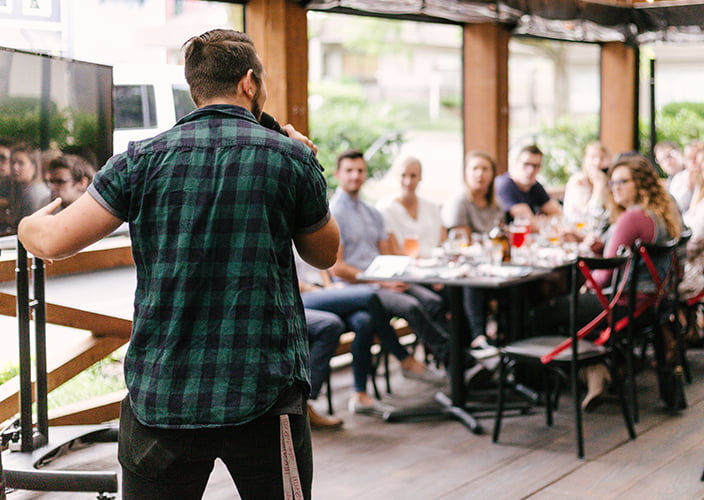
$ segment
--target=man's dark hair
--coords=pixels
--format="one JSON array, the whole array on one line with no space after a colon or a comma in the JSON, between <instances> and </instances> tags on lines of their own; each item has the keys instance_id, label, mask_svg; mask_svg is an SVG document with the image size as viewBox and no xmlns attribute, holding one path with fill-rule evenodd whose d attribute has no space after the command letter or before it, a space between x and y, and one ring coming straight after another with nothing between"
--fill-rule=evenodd
<instances>
[{"instance_id":1,"label":"man's dark hair","mask_svg":"<svg viewBox=\"0 0 704 500\"><path fill-rule=\"evenodd\" d=\"M249 35L233 30L215 29L193 37L185 42L185 77L189 85L192 98L197 106L210 99L220 97L234 93L240 80L247 74L248 70L252 69L254 82L261 87L263 79L263 67L258 57L253 43Z\"/></svg>"},{"instance_id":2,"label":"man's dark hair","mask_svg":"<svg viewBox=\"0 0 704 500\"><path fill-rule=\"evenodd\" d=\"M5 137L0 137L0 146L7 147L5 148L11 149L14 143L15 142Z\"/></svg>"},{"instance_id":3,"label":"man's dark hair","mask_svg":"<svg viewBox=\"0 0 704 500\"><path fill-rule=\"evenodd\" d=\"M342 153L338 156L336 165L336 169L339 169L341 163L343 159L352 159L365 158L362 152L356 149L348 149Z\"/></svg>"},{"instance_id":4,"label":"man's dark hair","mask_svg":"<svg viewBox=\"0 0 704 500\"><path fill-rule=\"evenodd\" d=\"M68 145L61 149L61 153L65 155L76 155L80 156L88 162L92 166L94 170L97 170L97 157L94 151L88 147L76 145Z\"/></svg>"},{"instance_id":5,"label":"man's dark hair","mask_svg":"<svg viewBox=\"0 0 704 500\"><path fill-rule=\"evenodd\" d=\"M535 154L542 156L544 156L544 154L537 145L533 144L525 146L519 151L519 156L524 153Z\"/></svg>"},{"instance_id":6,"label":"man's dark hair","mask_svg":"<svg viewBox=\"0 0 704 500\"><path fill-rule=\"evenodd\" d=\"M47 170L50 172L57 169L64 168L69 170L73 181L76 182L80 182L83 178L87 178L91 182L95 173L95 169L84 157L73 154L64 154L50 161Z\"/></svg>"}]
</instances>

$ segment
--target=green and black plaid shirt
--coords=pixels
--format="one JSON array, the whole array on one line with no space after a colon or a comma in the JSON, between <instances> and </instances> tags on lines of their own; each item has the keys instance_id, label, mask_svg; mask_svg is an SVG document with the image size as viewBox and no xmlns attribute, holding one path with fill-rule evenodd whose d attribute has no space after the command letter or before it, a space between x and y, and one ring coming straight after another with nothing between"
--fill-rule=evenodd
<instances>
[{"instance_id":1,"label":"green and black plaid shirt","mask_svg":"<svg viewBox=\"0 0 704 500\"><path fill-rule=\"evenodd\" d=\"M260 126L249 111L238 106L217 105L200 108L178 122L174 128L154 138L130 144L127 152L114 156L96 176L88 191L107 211L129 222L137 274L133 331L125 363L125 375L133 411L144 425L167 428L202 428L246 423L268 411L283 390L295 383L308 384L308 344L306 326L296 280L291 241L293 234L312 232L322 227L330 218L326 196L326 183L320 166L312 152L302 144Z\"/></svg>"}]
</instances>

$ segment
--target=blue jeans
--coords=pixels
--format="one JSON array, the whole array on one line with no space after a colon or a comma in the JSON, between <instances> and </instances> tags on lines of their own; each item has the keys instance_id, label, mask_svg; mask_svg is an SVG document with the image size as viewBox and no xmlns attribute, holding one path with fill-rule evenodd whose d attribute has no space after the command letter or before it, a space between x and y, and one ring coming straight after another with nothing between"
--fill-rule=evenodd
<instances>
[{"instance_id":1,"label":"blue jeans","mask_svg":"<svg viewBox=\"0 0 704 500\"><path fill-rule=\"evenodd\" d=\"M328 376L330 368L330 361L336 351L340 335L347 330L345 323L335 314L324 311L305 308L305 314L309 337L311 381L310 399L317 399L322 385Z\"/></svg>"},{"instance_id":2,"label":"blue jeans","mask_svg":"<svg viewBox=\"0 0 704 500\"><path fill-rule=\"evenodd\" d=\"M355 391L360 392L366 392L367 380L372 371L371 348L375 334L385 349L400 360L404 359L409 356L408 352L399 342L395 331L389 323L390 318L376 293L376 289L369 285L351 285L340 288L326 288L311 292L306 292L301 294L306 309L315 309L332 313L338 315L345 323L348 329L355 332L355 337L351 349L353 356L353 372Z\"/></svg>"},{"instance_id":3,"label":"blue jeans","mask_svg":"<svg viewBox=\"0 0 704 500\"><path fill-rule=\"evenodd\" d=\"M468 321L470 329L470 338L473 340L479 336L486 335L486 325L487 291L480 288L464 287L462 291L463 293L463 299L464 311Z\"/></svg>"},{"instance_id":4,"label":"blue jeans","mask_svg":"<svg viewBox=\"0 0 704 500\"><path fill-rule=\"evenodd\" d=\"M412 284L406 292L402 293L381 289L377 293L385 309L390 316L396 316L406 319L408 323L420 340L429 346L437 360L446 365L449 361L449 334L446 327L446 321L444 317L444 306L442 298L427 288Z\"/></svg>"}]
</instances>

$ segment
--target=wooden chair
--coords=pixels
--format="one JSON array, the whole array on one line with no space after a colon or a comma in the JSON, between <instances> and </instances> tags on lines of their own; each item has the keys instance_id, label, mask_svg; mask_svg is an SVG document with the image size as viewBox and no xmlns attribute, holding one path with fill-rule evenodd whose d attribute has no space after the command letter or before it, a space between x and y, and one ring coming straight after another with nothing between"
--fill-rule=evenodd
<instances>
[{"instance_id":1,"label":"wooden chair","mask_svg":"<svg viewBox=\"0 0 704 500\"><path fill-rule=\"evenodd\" d=\"M553 394L553 384L551 379L556 379L558 388L560 378L569 378L574 406L577 453L578 458L584 458L584 447L581 400L578 379L578 373L581 368L599 363L606 363L610 370L613 382L617 386L624 421L630 438L635 439L635 433L623 386L623 378L616 367L621 355L617 349L617 345L608 340L603 345L584 339L587 335L593 332L606 321L613 332L614 319L613 310L625 289L629 257L624 256L609 259L579 258L572 267L570 275L569 338L562 336L543 336L528 338L510 343L500 349L498 401L492 441L498 441L503 416L506 382L509 371L518 364L525 364L539 368L543 374L547 426L553 426L553 410L557 405L559 393ZM576 328L580 287L585 279L603 306L603 310L581 329ZM613 271L613 278L610 291L604 292L591 275L597 269Z\"/></svg>"}]
</instances>

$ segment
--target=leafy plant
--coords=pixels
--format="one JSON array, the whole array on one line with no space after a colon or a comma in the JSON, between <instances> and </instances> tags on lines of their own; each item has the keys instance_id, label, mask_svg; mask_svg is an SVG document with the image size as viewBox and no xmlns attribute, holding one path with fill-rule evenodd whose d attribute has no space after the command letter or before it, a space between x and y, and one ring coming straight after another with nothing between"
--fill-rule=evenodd
<instances>
[{"instance_id":1,"label":"leafy plant","mask_svg":"<svg viewBox=\"0 0 704 500\"><path fill-rule=\"evenodd\" d=\"M656 113L656 123L657 141L669 140L683 147L692 140L699 139L704 136L704 103L695 103L684 102L680 103L669 103ZM650 150L650 124L646 119L642 119L639 126L641 152L647 154Z\"/></svg>"},{"instance_id":2,"label":"leafy plant","mask_svg":"<svg viewBox=\"0 0 704 500\"><path fill-rule=\"evenodd\" d=\"M581 167L581 163L585 146L590 142L598 139L598 116L593 116L578 118L567 116L560 117L554 126L542 126L537 137L537 144L544 153L544 157L540 174L544 184L551 186L564 185L572 174L578 171Z\"/></svg>"},{"instance_id":3,"label":"leafy plant","mask_svg":"<svg viewBox=\"0 0 704 500\"><path fill-rule=\"evenodd\" d=\"M15 363L8 362L4 366L0 367L0 385L1 385L19 374L19 366Z\"/></svg>"},{"instance_id":4,"label":"leafy plant","mask_svg":"<svg viewBox=\"0 0 704 500\"><path fill-rule=\"evenodd\" d=\"M398 128L398 123L405 123L403 113L397 108L387 103L381 104L368 102L360 85L353 82L335 82L311 89L311 111L310 126L311 138L319 147L318 158L325 169L325 173L330 187L334 188L337 184L334 175L337 156L345 150L352 148L367 152L376 152L367 160L370 176L380 176L387 171L403 139L403 131Z\"/></svg>"}]
</instances>

